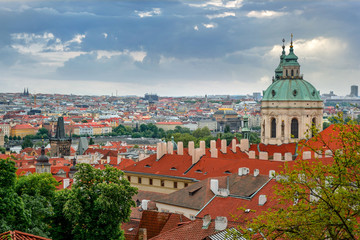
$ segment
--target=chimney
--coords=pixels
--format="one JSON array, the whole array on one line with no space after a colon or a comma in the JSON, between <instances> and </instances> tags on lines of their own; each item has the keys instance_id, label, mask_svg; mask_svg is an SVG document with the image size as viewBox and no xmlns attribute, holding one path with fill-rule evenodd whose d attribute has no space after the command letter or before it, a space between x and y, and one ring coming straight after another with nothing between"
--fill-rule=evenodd
<instances>
[{"instance_id":1,"label":"chimney","mask_svg":"<svg viewBox=\"0 0 360 240\"><path fill-rule=\"evenodd\" d=\"M194 154L194 142L193 141L189 141L188 144L188 151L190 156L193 156Z\"/></svg>"},{"instance_id":2,"label":"chimney","mask_svg":"<svg viewBox=\"0 0 360 240\"><path fill-rule=\"evenodd\" d=\"M177 145L177 154L179 155L183 155L183 142L178 142Z\"/></svg>"},{"instance_id":3,"label":"chimney","mask_svg":"<svg viewBox=\"0 0 360 240\"><path fill-rule=\"evenodd\" d=\"M204 216L203 219L203 224L202 229L208 229L209 224L210 226L211 220L211 216L208 214Z\"/></svg>"},{"instance_id":4,"label":"chimney","mask_svg":"<svg viewBox=\"0 0 360 240\"><path fill-rule=\"evenodd\" d=\"M227 227L227 225L228 221L226 217L222 216L218 216L217 218L216 216L215 223L215 230L218 231L222 231L226 229Z\"/></svg>"},{"instance_id":5,"label":"chimney","mask_svg":"<svg viewBox=\"0 0 360 240\"><path fill-rule=\"evenodd\" d=\"M147 229L145 228L139 228L139 232L138 237L139 240L147 240Z\"/></svg>"},{"instance_id":6,"label":"chimney","mask_svg":"<svg viewBox=\"0 0 360 240\"><path fill-rule=\"evenodd\" d=\"M227 153L227 143L225 139L224 139L222 140L221 141L221 152L225 154Z\"/></svg>"},{"instance_id":7,"label":"chimney","mask_svg":"<svg viewBox=\"0 0 360 240\"><path fill-rule=\"evenodd\" d=\"M168 154L167 153L167 143L166 142L162 142L162 155Z\"/></svg>"},{"instance_id":8,"label":"chimney","mask_svg":"<svg viewBox=\"0 0 360 240\"><path fill-rule=\"evenodd\" d=\"M206 147L205 141L200 141L200 143L201 155L205 155L206 151L205 153Z\"/></svg>"},{"instance_id":9,"label":"chimney","mask_svg":"<svg viewBox=\"0 0 360 240\"><path fill-rule=\"evenodd\" d=\"M275 170L270 170L269 173L269 178L273 178L275 175Z\"/></svg>"},{"instance_id":10,"label":"chimney","mask_svg":"<svg viewBox=\"0 0 360 240\"><path fill-rule=\"evenodd\" d=\"M121 162L121 156L118 152L117 159L117 164L120 164Z\"/></svg>"},{"instance_id":11,"label":"chimney","mask_svg":"<svg viewBox=\"0 0 360 240\"><path fill-rule=\"evenodd\" d=\"M163 155L162 152L162 143L160 142L158 143L157 144L157 160L159 160L162 156Z\"/></svg>"},{"instance_id":12,"label":"chimney","mask_svg":"<svg viewBox=\"0 0 360 240\"><path fill-rule=\"evenodd\" d=\"M241 139L240 142L240 150L244 152L245 151L249 151L249 140L247 139Z\"/></svg>"},{"instance_id":13,"label":"chimney","mask_svg":"<svg viewBox=\"0 0 360 240\"><path fill-rule=\"evenodd\" d=\"M238 171L238 175L240 176L249 174L250 171L249 168L243 167L241 168L239 168Z\"/></svg>"},{"instance_id":14,"label":"chimney","mask_svg":"<svg viewBox=\"0 0 360 240\"><path fill-rule=\"evenodd\" d=\"M194 164L201 158L202 154L201 155L202 150L199 148L198 148L194 150L194 154L192 156L192 164Z\"/></svg>"},{"instance_id":15,"label":"chimney","mask_svg":"<svg viewBox=\"0 0 360 240\"><path fill-rule=\"evenodd\" d=\"M107 156L107 164L110 164L110 156Z\"/></svg>"},{"instance_id":16,"label":"chimney","mask_svg":"<svg viewBox=\"0 0 360 240\"><path fill-rule=\"evenodd\" d=\"M236 139L232 139L232 150L235 154L236 152Z\"/></svg>"},{"instance_id":17,"label":"chimney","mask_svg":"<svg viewBox=\"0 0 360 240\"><path fill-rule=\"evenodd\" d=\"M144 200L146 199L142 200L141 204L141 208L144 210L147 210L148 208L148 204L150 200Z\"/></svg>"},{"instance_id":18,"label":"chimney","mask_svg":"<svg viewBox=\"0 0 360 240\"><path fill-rule=\"evenodd\" d=\"M210 179L210 189L216 196L219 192L219 184L218 179Z\"/></svg>"},{"instance_id":19,"label":"chimney","mask_svg":"<svg viewBox=\"0 0 360 240\"><path fill-rule=\"evenodd\" d=\"M168 141L167 146L168 149L167 150L168 154L173 154L173 143L170 141Z\"/></svg>"},{"instance_id":20,"label":"chimney","mask_svg":"<svg viewBox=\"0 0 360 240\"><path fill-rule=\"evenodd\" d=\"M266 203L267 199L266 195L260 195L259 198L259 205L262 206Z\"/></svg>"},{"instance_id":21,"label":"chimney","mask_svg":"<svg viewBox=\"0 0 360 240\"><path fill-rule=\"evenodd\" d=\"M68 187L70 184L70 179L66 178L67 179L63 179L63 187L64 189Z\"/></svg>"},{"instance_id":22,"label":"chimney","mask_svg":"<svg viewBox=\"0 0 360 240\"><path fill-rule=\"evenodd\" d=\"M259 169L254 169L254 175L255 177L259 175Z\"/></svg>"},{"instance_id":23,"label":"chimney","mask_svg":"<svg viewBox=\"0 0 360 240\"><path fill-rule=\"evenodd\" d=\"M216 142L215 140L211 140L210 142L210 146L211 158L217 158L218 156L218 149L216 147Z\"/></svg>"}]
</instances>

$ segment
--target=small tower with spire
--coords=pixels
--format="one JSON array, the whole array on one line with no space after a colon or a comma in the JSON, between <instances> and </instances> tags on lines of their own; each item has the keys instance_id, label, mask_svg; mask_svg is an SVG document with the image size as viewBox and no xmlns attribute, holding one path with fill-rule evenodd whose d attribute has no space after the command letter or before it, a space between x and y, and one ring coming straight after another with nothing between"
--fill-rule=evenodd
<instances>
[{"instance_id":1,"label":"small tower with spire","mask_svg":"<svg viewBox=\"0 0 360 240\"><path fill-rule=\"evenodd\" d=\"M41 148L41 155L37 158L35 166L36 170L36 173L50 173L51 171L51 165L48 158L45 154L45 148L43 145Z\"/></svg>"},{"instance_id":2,"label":"small tower with spire","mask_svg":"<svg viewBox=\"0 0 360 240\"><path fill-rule=\"evenodd\" d=\"M300 65L297 60L298 60L298 57L294 54L293 43L293 34L291 34L291 42L289 52L289 54L284 58L283 69L282 77L285 78L290 78L292 79L297 78L301 78L300 73Z\"/></svg>"}]
</instances>

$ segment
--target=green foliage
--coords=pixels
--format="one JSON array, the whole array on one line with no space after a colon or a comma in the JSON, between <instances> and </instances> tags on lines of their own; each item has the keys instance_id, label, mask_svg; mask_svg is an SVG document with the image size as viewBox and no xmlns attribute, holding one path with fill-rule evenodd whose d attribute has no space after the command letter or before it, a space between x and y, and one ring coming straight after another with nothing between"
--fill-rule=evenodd
<instances>
[{"instance_id":1,"label":"green foliage","mask_svg":"<svg viewBox=\"0 0 360 240\"><path fill-rule=\"evenodd\" d=\"M77 164L78 171L75 176L77 181L73 185L70 193L64 199L64 195L60 195L65 203L62 211L66 219L71 223L72 229L73 239L119 239L123 237L123 233L120 228L120 224L125 221L129 220L130 212L130 207L135 206L132 196L137 192L136 188L130 186L129 182L123 178L123 173L119 170L115 168L107 166L105 170L96 169L87 164Z\"/></svg>"},{"instance_id":2,"label":"green foliage","mask_svg":"<svg viewBox=\"0 0 360 240\"><path fill-rule=\"evenodd\" d=\"M28 217L25 213L24 204L23 200L21 199L15 191L16 176L15 171L16 173L15 163L11 160L8 159L4 160L0 160L0 223L0 233L16 229L20 230L17 225L27 225L31 222Z\"/></svg>"},{"instance_id":3,"label":"green foliage","mask_svg":"<svg viewBox=\"0 0 360 240\"><path fill-rule=\"evenodd\" d=\"M25 138L22 144L22 149L24 149L28 147L32 148L33 146L33 144L31 140L29 139L31 138L26 137Z\"/></svg>"},{"instance_id":4,"label":"green foliage","mask_svg":"<svg viewBox=\"0 0 360 240\"><path fill-rule=\"evenodd\" d=\"M90 138L89 143L89 145L94 145L95 143L93 139L94 138Z\"/></svg>"},{"instance_id":5,"label":"green foliage","mask_svg":"<svg viewBox=\"0 0 360 240\"><path fill-rule=\"evenodd\" d=\"M292 166L286 166L284 171L280 173L282 178L275 190L278 205L259 216L242 229L245 238L275 239L358 239L360 235L360 209L359 205L360 199L360 127L351 121L346 123L341 114L335 118L334 131L339 134L331 134L331 139L323 138L321 134L315 134L315 141L321 144L314 144L310 141L304 143L304 147L318 153L327 149L332 151L333 161L321 159L311 160L299 160ZM317 129L312 128L313 133L317 133Z\"/></svg>"},{"instance_id":6,"label":"green foliage","mask_svg":"<svg viewBox=\"0 0 360 240\"><path fill-rule=\"evenodd\" d=\"M0 147L0 152L3 154L5 154L6 150L4 147Z\"/></svg>"},{"instance_id":7,"label":"green foliage","mask_svg":"<svg viewBox=\"0 0 360 240\"><path fill-rule=\"evenodd\" d=\"M224 129L224 133L229 133L230 131L230 126L228 125L226 125Z\"/></svg>"}]
</instances>

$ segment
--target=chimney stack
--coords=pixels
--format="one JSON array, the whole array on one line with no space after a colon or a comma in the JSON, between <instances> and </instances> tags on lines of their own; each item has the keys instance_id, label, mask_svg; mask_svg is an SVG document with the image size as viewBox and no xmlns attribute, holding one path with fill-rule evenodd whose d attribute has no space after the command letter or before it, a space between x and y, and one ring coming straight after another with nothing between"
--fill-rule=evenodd
<instances>
[{"instance_id":1,"label":"chimney stack","mask_svg":"<svg viewBox=\"0 0 360 240\"><path fill-rule=\"evenodd\" d=\"M226 217L222 216L217 216L215 220L215 230L218 231L222 231L226 229L227 227L227 225L228 221Z\"/></svg>"},{"instance_id":2,"label":"chimney stack","mask_svg":"<svg viewBox=\"0 0 360 240\"><path fill-rule=\"evenodd\" d=\"M259 169L254 169L254 175L255 177L259 175Z\"/></svg>"},{"instance_id":3,"label":"chimney stack","mask_svg":"<svg viewBox=\"0 0 360 240\"><path fill-rule=\"evenodd\" d=\"M189 141L188 144L188 152L190 156L193 156L194 154L194 142L193 141Z\"/></svg>"},{"instance_id":4,"label":"chimney stack","mask_svg":"<svg viewBox=\"0 0 360 240\"><path fill-rule=\"evenodd\" d=\"M138 237L139 240L147 240L147 229L145 228L139 228L139 232Z\"/></svg>"},{"instance_id":5,"label":"chimney stack","mask_svg":"<svg viewBox=\"0 0 360 240\"><path fill-rule=\"evenodd\" d=\"M201 155L205 155L206 151L205 153L206 149L206 146L205 141L200 141L200 143Z\"/></svg>"},{"instance_id":6,"label":"chimney stack","mask_svg":"<svg viewBox=\"0 0 360 240\"><path fill-rule=\"evenodd\" d=\"M168 154L173 154L173 143L170 141L168 141L167 146L168 149L167 150Z\"/></svg>"},{"instance_id":7,"label":"chimney stack","mask_svg":"<svg viewBox=\"0 0 360 240\"><path fill-rule=\"evenodd\" d=\"M121 162L121 156L118 152L117 157L117 164L120 164Z\"/></svg>"},{"instance_id":8,"label":"chimney stack","mask_svg":"<svg viewBox=\"0 0 360 240\"><path fill-rule=\"evenodd\" d=\"M216 195L219 193L219 184L218 179L210 179L210 188L212 192Z\"/></svg>"},{"instance_id":9,"label":"chimney stack","mask_svg":"<svg viewBox=\"0 0 360 240\"><path fill-rule=\"evenodd\" d=\"M232 139L232 150L235 154L236 152L236 139Z\"/></svg>"},{"instance_id":10,"label":"chimney stack","mask_svg":"<svg viewBox=\"0 0 360 240\"><path fill-rule=\"evenodd\" d=\"M179 155L183 155L183 142L178 142L177 145L177 154Z\"/></svg>"},{"instance_id":11,"label":"chimney stack","mask_svg":"<svg viewBox=\"0 0 360 240\"><path fill-rule=\"evenodd\" d=\"M70 179L66 178L67 179L63 179L63 187L64 189L68 187L70 184Z\"/></svg>"},{"instance_id":12,"label":"chimney stack","mask_svg":"<svg viewBox=\"0 0 360 240\"><path fill-rule=\"evenodd\" d=\"M221 152L225 154L227 153L227 143L225 139L224 139L222 140L221 141Z\"/></svg>"},{"instance_id":13,"label":"chimney stack","mask_svg":"<svg viewBox=\"0 0 360 240\"><path fill-rule=\"evenodd\" d=\"M210 146L211 158L217 158L218 156L218 149L216 147L216 142L215 140L211 140L210 142Z\"/></svg>"},{"instance_id":14,"label":"chimney stack","mask_svg":"<svg viewBox=\"0 0 360 240\"><path fill-rule=\"evenodd\" d=\"M267 199L266 195L260 195L259 198L259 205L262 206L266 203Z\"/></svg>"},{"instance_id":15,"label":"chimney stack","mask_svg":"<svg viewBox=\"0 0 360 240\"><path fill-rule=\"evenodd\" d=\"M162 151L162 143L160 142L158 143L157 144L157 160L158 160L163 156Z\"/></svg>"},{"instance_id":16,"label":"chimney stack","mask_svg":"<svg viewBox=\"0 0 360 240\"><path fill-rule=\"evenodd\" d=\"M166 142L162 142L162 155L168 154L167 153L167 143Z\"/></svg>"}]
</instances>

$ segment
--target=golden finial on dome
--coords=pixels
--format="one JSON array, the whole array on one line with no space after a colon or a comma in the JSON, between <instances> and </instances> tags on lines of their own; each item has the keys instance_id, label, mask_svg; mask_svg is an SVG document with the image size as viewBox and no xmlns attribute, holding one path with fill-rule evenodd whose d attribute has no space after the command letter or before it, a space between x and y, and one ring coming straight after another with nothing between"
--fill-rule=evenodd
<instances>
[{"instance_id":1,"label":"golden finial on dome","mask_svg":"<svg viewBox=\"0 0 360 240\"><path fill-rule=\"evenodd\" d=\"M292 48L293 46L293 42L292 37L293 39L293 34L291 32L291 43L290 47Z\"/></svg>"}]
</instances>

